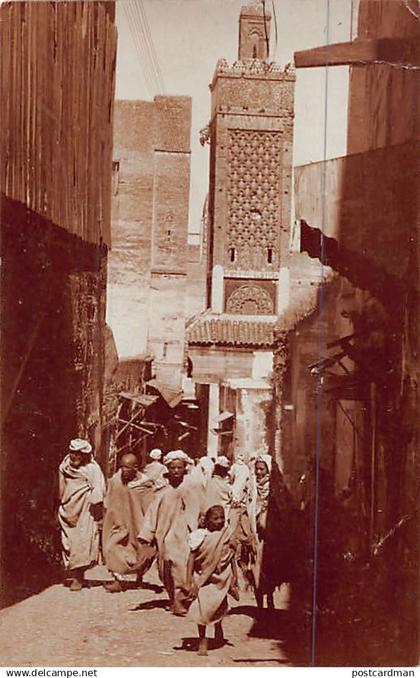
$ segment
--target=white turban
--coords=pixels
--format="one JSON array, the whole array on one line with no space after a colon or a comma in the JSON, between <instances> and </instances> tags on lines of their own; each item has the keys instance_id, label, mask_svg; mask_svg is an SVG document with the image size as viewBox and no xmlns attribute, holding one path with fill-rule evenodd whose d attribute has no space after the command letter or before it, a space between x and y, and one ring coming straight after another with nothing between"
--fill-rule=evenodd
<instances>
[{"instance_id":1,"label":"white turban","mask_svg":"<svg viewBox=\"0 0 420 678\"><path fill-rule=\"evenodd\" d=\"M229 468L230 467L230 463L229 459L225 456L218 456L220 457L216 457L214 461L215 465L225 468Z\"/></svg>"},{"instance_id":2,"label":"white turban","mask_svg":"<svg viewBox=\"0 0 420 678\"><path fill-rule=\"evenodd\" d=\"M159 448L153 448L149 454L149 457L154 460L160 460L162 456L162 450L158 449Z\"/></svg>"},{"instance_id":3,"label":"white turban","mask_svg":"<svg viewBox=\"0 0 420 678\"><path fill-rule=\"evenodd\" d=\"M70 441L69 448L70 452L79 452L89 454L92 452L92 448L91 444L87 441L83 439L78 438Z\"/></svg>"},{"instance_id":4,"label":"white turban","mask_svg":"<svg viewBox=\"0 0 420 678\"><path fill-rule=\"evenodd\" d=\"M166 465L174 461L179 460L183 461L186 465L189 461L189 458L187 454L181 450L173 450L165 455L163 462Z\"/></svg>"}]
</instances>

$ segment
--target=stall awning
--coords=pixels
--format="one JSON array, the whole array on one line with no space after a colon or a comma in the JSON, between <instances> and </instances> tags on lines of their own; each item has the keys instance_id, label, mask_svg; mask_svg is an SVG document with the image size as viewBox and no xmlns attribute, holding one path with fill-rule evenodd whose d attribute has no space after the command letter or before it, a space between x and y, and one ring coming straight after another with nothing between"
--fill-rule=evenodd
<instances>
[{"instance_id":1,"label":"stall awning","mask_svg":"<svg viewBox=\"0 0 420 678\"><path fill-rule=\"evenodd\" d=\"M233 418L234 414L228 411L224 411L221 413L216 417L212 420L213 425L223 422L229 419Z\"/></svg>"},{"instance_id":2,"label":"stall awning","mask_svg":"<svg viewBox=\"0 0 420 678\"><path fill-rule=\"evenodd\" d=\"M234 415L228 411L224 411L212 419L211 424L211 429L217 434L222 434L231 433L233 426L233 421ZM225 428L222 424L226 423Z\"/></svg>"},{"instance_id":3,"label":"stall awning","mask_svg":"<svg viewBox=\"0 0 420 678\"><path fill-rule=\"evenodd\" d=\"M169 407L173 408L177 406L181 401L183 396L183 391L179 389L174 389L165 384L158 382L155 378L146 383L147 389L149 391L155 392L159 395L165 400Z\"/></svg>"}]
</instances>

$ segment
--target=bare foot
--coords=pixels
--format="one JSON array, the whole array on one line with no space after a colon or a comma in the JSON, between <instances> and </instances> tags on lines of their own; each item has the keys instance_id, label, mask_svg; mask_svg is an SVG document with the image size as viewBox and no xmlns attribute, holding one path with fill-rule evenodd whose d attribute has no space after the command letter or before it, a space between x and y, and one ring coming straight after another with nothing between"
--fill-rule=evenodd
<instances>
[{"instance_id":1,"label":"bare foot","mask_svg":"<svg viewBox=\"0 0 420 678\"><path fill-rule=\"evenodd\" d=\"M78 579L77 578L73 578L71 582L69 587L70 591L81 591L83 587L83 586L82 582Z\"/></svg>"},{"instance_id":2,"label":"bare foot","mask_svg":"<svg viewBox=\"0 0 420 678\"><path fill-rule=\"evenodd\" d=\"M198 653L199 656L208 656L208 642L207 638L200 638L199 640Z\"/></svg>"},{"instance_id":3,"label":"bare foot","mask_svg":"<svg viewBox=\"0 0 420 678\"><path fill-rule=\"evenodd\" d=\"M116 593L121 592L124 590L123 586L120 581L116 580L113 580L115 581L105 583L104 586L105 590L110 593Z\"/></svg>"}]
</instances>

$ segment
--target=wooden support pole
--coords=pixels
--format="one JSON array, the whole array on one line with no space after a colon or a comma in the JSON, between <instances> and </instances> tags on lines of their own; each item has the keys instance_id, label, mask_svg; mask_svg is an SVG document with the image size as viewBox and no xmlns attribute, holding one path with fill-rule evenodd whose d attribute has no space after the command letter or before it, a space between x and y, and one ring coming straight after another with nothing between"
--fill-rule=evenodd
<instances>
[{"instance_id":1,"label":"wooden support pole","mask_svg":"<svg viewBox=\"0 0 420 678\"><path fill-rule=\"evenodd\" d=\"M326 45L294 53L295 68L305 68L359 64L387 63L395 66L416 67L420 66L420 43L416 40L404 38L384 38L380 39L357 39L353 41Z\"/></svg>"}]
</instances>

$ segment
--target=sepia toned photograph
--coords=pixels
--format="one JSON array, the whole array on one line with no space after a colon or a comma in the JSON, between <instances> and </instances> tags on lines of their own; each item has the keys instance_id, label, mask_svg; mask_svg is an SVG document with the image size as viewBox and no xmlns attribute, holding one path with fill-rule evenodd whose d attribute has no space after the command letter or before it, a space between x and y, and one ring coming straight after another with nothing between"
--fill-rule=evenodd
<instances>
[{"instance_id":1,"label":"sepia toned photograph","mask_svg":"<svg viewBox=\"0 0 420 678\"><path fill-rule=\"evenodd\" d=\"M419 131L420 1L416 0L7 0L0 2L1 365L0 662L7 676L45 674L13 672L13 667L81 667L73 676L100 676L101 667L207 667L220 668L347 667L349 676L364 675L356 667L402 667L391 675L412 676L419 663L420 586L419 345Z\"/></svg>"}]
</instances>

